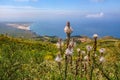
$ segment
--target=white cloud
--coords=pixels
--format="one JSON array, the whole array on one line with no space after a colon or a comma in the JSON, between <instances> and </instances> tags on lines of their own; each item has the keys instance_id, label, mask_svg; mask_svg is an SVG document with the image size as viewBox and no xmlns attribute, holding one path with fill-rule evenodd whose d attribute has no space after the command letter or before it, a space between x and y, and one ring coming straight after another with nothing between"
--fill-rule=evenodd
<instances>
[{"instance_id":1,"label":"white cloud","mask_svg":"<svg viewBox=\"0 0 120 80\"><path fill-rule=\"evenodd\" d=\"M88 14L87 13L86 18L100 18L104 16L104 13L102 12L94 14Z\"/></svg>"},{"instance_id":2,"label":"white cloud","mask_svg":"<svg viewBox=\"0 0 120 80\"><path fill-rule=\"evenodd\" d=\"M105 0L103 0L90 0L96 2L101 2Z\"/></svg>"},{"instance_id":3,"label":"white cloud","mask_svg":"<svg viewBox=\"0 0 120 80\"><path fill-rule=\"evenodd\" d=\"M17 6L5 5L1 5L0 8L0 13L1 11L0 15L0 17L3 12L3 14L16 13L17 14L29 12L33 14L53 14L65 16L70 15L74 16L75 15L76 16L85 14L81 12L83 11L79 11L75 10L74 11L68 10L61 10L55 9L57 10L51 9L39 8L31 6ZM23 14L26 15L31 15L29 14Z\"/></svg>"},{"instance_id":4,"label":"white cloud","mask_svg":"<svg viewBox=\"0 0 120 80\"><path fill-rule=\"evenodd\" d=\"M65 18L66 14L68 17L68 15L72 15L72 12L71 14L72 10L71 12L64 10L56 10L40 8L35 7L31 6L17 6L5 5L1 5L0 8L0 20L15 20L16 19L23 20L27 19L28 20L43 19L47 19L51 18L52 19L54 15L54 19L55 18L61 17L60 18L64 16Z\"/></svg>"},{"instance_id":5,"label":"white cloud","mask_svg":"<svg viewBox=\"0 0 120 80\"><path fill-rule=\"evenodd\" d=\"M15 0L13 1L22 2L27 2L32 1L33 2L37 2L39 0Z\"/></svg>"},{"instance_id":6,"label":"white cloud","mask_svg":"<svg viewBox=\"0 0 120 80\"><path fill-rule=\"evenodd\" d=\"M77 18L82 16L82 18L85 14L84 11L80 11L76 10L72 11L74 10L66 10L52 9L41 8L30 6L20 6L6 5L0 5L0 20L8 20L6 19L13 20L18 19L23 20L27 19L28 20L45 19L50 19L57 18L55 19L62 18L70 18L75 17L73 18L77 17Z\"/></svg>"}]
</instances>

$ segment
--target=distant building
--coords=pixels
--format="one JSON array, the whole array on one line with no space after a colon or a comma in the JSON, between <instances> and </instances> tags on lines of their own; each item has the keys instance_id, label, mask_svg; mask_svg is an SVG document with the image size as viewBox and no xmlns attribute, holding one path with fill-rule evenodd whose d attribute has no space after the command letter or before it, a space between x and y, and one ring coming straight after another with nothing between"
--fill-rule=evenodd
<instances>
[{"instance_id":1,"label":"distant building","mask_svg":"<svg viewBox=\"0 0 120 80\"><path fill-rule=\"evenodd\" d=\"M73 36L71 37L75 39L75 41L79 41L83 43L84 42L88 42L92 40L86 36Z\"/></svg>"},{"instance_id":2,"label":"distant building","mask_svg":"<svg viewBox=\"0 0 120 80\"><path fill-rule=\"evenodd\" d=\"M84 37L83 38L79 38L80 41L83 42L87 42L92 41L88 38Z\"/></svg>"}]
</instances>

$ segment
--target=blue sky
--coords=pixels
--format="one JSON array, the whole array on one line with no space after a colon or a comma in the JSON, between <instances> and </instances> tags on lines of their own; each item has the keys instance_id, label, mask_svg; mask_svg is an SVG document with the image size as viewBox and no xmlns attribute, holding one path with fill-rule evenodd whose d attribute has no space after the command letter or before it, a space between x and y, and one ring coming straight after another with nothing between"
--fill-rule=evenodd
<instances>
[{"instance_id":1,"label":"blue sky","mask_svg":"<svg viewBox=\"0 0 120 80\"><path fill-rule=\"evenodd\" d=\"M102 19L111 17L112 18L116 18L114 19L120 18L120 0L0 0L0 21L34 21L48 19L69 19L73 18L80 19L80 18L87 19Z\"/></svg>"}]
</instances>

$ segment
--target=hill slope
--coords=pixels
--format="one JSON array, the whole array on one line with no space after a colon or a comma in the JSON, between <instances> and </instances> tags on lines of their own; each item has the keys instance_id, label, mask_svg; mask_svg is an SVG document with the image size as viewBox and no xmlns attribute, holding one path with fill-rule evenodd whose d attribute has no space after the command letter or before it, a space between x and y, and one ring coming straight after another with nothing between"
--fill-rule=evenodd
<instances>
[{"instance_id":1,"label":"hill slope","mask_svg":"<svg viewBox=\"0 0 120 80\"><path fill-rule=\"evenodd\" d=\"M17 25L14 27L13 23L14 24L23 25L24 24L29 25L32 23L16 23L18 22L14 23L2 22L0 22L0 34L6 34L10 36L17 37L28 38L32 38L37 36L37 35L29 30L20 29L16 27ZM12 24L13 25L8 25L8 24Z\"/></svg>"},{"instance_id":2,"label":"hill slope","mask_svg":"<svg viewBox=\"0 0 120 80\"><path fill-rule=\"evenodd\" d=\"M64 55L61 64L61 68L58 67L57 63L55 63L54 59L58 51L58 50L54 44L49 42L38 41L25 39L17 38L13 38L8 36L0 35L0 80L63 80L64 78L65 63L64 62ZM99 56L99 49L101 48L105 48L106 50L105 54L104 55L106 60L104 64L100 64L99 66L105 66L102 68L95 68L94 76L95 74L97 77L93 77L95 80L99 76L100 80L106 80L106 79L105 75L111 79L112 80L117 80L117 78L120 79L120 40L114 39L100 39L98 40L97 49L97 53ZM71 65L68 65L68 75L67 79L70 80L70 79L73 80L75 79L76 63L77 56L76 47L74 50L73 61L72 69L73 67L73 72L71 72ZM90 42L82 43L77 44L77 48L80 48L82 52L83 50L86 52L86 45L93 45L93 41ZM83 76L82 78L78 76L76 80L80 80L81 79L86 80L86 76L83 72ZM63 49L63 54L65 50L66 49ZM98 64L100 63L97 60ZM93 54L92 51L91 54ZM88 53L84 53L86 54Z\"/></svg>"}]
</instances>

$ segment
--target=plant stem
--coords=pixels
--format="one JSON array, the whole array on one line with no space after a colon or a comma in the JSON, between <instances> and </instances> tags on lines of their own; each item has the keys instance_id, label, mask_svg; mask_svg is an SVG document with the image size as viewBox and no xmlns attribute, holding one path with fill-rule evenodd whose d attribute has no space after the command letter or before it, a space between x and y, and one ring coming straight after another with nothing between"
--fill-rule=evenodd
<instances>
[{"instance_id":1,"label":"plant stem","mask_svg":"<svg viewBox=\"0 0 120 80\"><path fill-rule=\"evenodd\" d=\"M68 79L67 78L67 70L68 64L67 59L67 55L65 55L65 79L64 80Z\"/></svg>"},{"instance_id":2,"label":"plant stem","mask_svg":"<svg viewBox=\"0 0 120 80\"><path fill-rule=\"evenodd\" d=\"M70 33L67 33L67 48L68 48L70 40Z\"/></svg>"},{"instance_id":3,"label":"plant stem","mask_svg":"<svg viewBox=\"0 0 120 80\"><path fill-rule=\"evenodd\" d=\"M58 65L60 73L61 78L62 78L61 67L61 62L58 62Z\"/></svg>"},{"instance_id":4,"label":"plant stem","mask_svg":"<svg viewBox=\"0 0 120 80\"><path fill-rule=\"evenodd\" d=\"M92 80L93 72L95 65L95 57L97 46L97 37L95 37L94 40L94 44L93 49L94 47L94 52L92 58L93 61L91 65L90 78L90 80Z\"/></svg>"}]
</instances>

